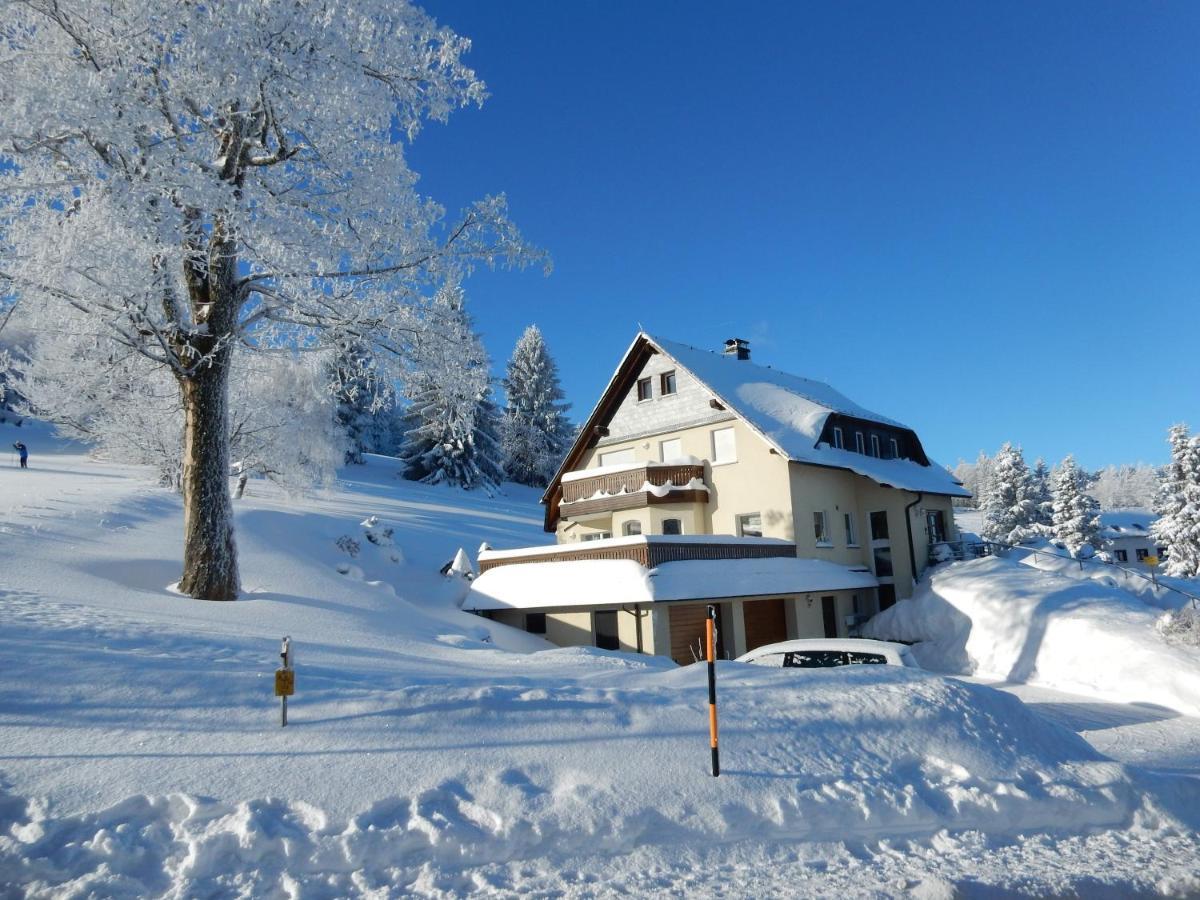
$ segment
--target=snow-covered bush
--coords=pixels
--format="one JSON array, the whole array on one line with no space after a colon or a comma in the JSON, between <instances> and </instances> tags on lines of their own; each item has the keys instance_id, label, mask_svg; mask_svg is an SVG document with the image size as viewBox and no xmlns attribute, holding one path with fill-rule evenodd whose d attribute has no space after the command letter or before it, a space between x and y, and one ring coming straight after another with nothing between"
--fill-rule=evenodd
<instances>
[{"instance_id":1,"label":"snow-covered bush","mask_svg":"<svg viewBox=\"0 0 1200 900\"><path fill-rule=\"evenodd\" d=\"M1200 648L1200 612L1193 605L1187 605L1178 610L1164 613L1156 623L1157 630L1167 640L1182 645Z\"/></svg>"}]
</instances>

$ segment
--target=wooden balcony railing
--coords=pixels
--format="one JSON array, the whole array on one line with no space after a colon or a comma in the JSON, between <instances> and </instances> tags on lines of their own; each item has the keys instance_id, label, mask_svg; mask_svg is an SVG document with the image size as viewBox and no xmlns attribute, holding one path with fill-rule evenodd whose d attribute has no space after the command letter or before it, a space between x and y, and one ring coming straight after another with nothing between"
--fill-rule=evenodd
<instances>
[{"instance_id":1,"label":"wooden balcony railing","mask_svg":"<svg viewBox=\"0 0 1200 900\"><path fill-rule=\"evenodd\" d=\"M564 481L562 503L570 503L592 498L598 491L607 496L641 491L644 484L660 487L669 484L684 490L695 478L703 482L704 465L685 464L668 466L650 465L623 471Z\"/></svg>"}]
</instances>

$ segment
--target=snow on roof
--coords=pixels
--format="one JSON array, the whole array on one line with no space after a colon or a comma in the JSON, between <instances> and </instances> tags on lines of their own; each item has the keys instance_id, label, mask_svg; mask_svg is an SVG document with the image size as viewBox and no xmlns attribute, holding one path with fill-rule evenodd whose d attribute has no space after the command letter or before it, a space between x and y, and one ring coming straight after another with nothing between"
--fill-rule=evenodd
<instances>
[{"instance_id":1,"label":"snow on roof","mask_svg":"<svg viewBox=\"0 0 1200 900\"><path fill-rule=\"evenodd\" d=\"M793 542L775 538L757 538L715 534L681 535L644 535L614 537L591 541L515 548L506 550L480 549L479 561L543 555L551 556L567 552L575 552L581 549L598 551L607 548L632 546L642 544L697 544L708 545L717 544L775 546L794 548Z\"/></svg>"},{"instance_id":2,"label":"snow on roof","mask_svg":"<svg viewBox=\"0 0 1200 900\"><path fill-rule=\"evenodd\" d=\"M1153 512L1138 509L1105 511L1101 515L1102 528L1101 533L1102 538L1109 540L1123 538L1151 538L1150 527L1157 517Z\"/></svg>"},{"instance_id":3,"label":"snow on roof","mask_svg":"<svg viewBox=\"0 0 1200 900\"><path fill-rule=\"evenodd\" d=\"M700 599L803 593L813 591L861 589L878 586L871 573L821 560L789 558L722 560L691 560L664 563L649 571L633 560L586 560L511 564L490 569L475 580L463 605L464 610L547 609L570 607L611 606Z\"/></svg>"},{"instance_id":4,"label":"snow on roof","mask_svg":"<svg viewBox=\"0 0 1200 900\"><path fill-rule=\"evenodd\" d=\"M648 335L647 339L709 387L725 405L740 414L793 461L847 469L884 485L912 491L958 496L971 495L947 470L932 461L928 467L906 459L883 459L817 443L830 413L836 413L911 432L908 426L859 406L827 384L734 358Z\"/></svg>"}]
</instances>

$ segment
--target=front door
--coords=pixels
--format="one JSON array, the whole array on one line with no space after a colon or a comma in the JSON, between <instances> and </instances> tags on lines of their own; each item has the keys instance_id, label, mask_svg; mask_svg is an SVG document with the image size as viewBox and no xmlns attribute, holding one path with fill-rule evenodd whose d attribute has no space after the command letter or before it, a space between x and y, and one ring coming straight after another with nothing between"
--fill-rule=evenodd
<instances>
[{"instance_id":1,"label":"front door","mask_svg":"<svg viewBox=\"0 0 1200 900\"><path fill-rule=\"evenodd\" d=\"M823 615L825 638L838 638L838 629L836 603L836 598L833 596L825 596L821 598Z\"/></svg>"}]
</instances>

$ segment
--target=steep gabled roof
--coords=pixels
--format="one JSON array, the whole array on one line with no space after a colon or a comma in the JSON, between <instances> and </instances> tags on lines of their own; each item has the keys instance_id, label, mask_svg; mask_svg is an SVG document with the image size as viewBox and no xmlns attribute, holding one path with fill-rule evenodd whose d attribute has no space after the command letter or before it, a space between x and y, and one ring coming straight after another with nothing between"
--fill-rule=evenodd
<instances>
[{"instance_id":1,"label":"steep gabled roof","mask_svg":"<svg viewBox=\"0 0 1200 900\"><path fill-rule=\"evenodd\" d=\"M905 431L924 457L919 440L910 427L858 405L829 385L719 353L700 349L640 332L634 340L542 499L553 507L562 474L574 468L586 450L597 441L597 429L607 424L646 358L659 351L692 374L719 402L756 431L788 461L849 470L888 487L949 496L971 496L949 472L932 461L927 465L905 459L883 459L833 447L819 440L830 415L836 414ZM548 508L547 523L554 512Z\"/></svg>"}]
</instances>

